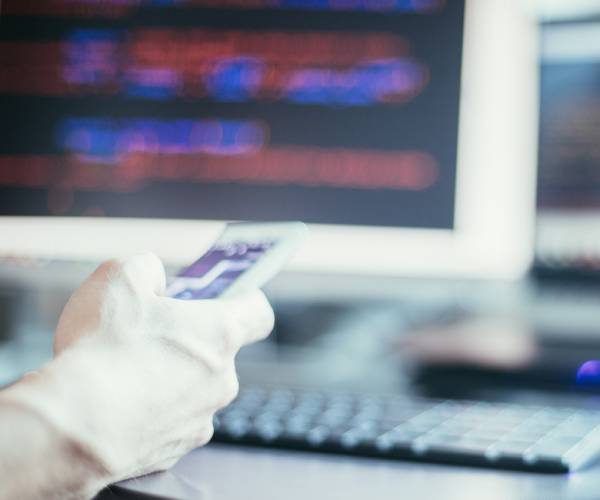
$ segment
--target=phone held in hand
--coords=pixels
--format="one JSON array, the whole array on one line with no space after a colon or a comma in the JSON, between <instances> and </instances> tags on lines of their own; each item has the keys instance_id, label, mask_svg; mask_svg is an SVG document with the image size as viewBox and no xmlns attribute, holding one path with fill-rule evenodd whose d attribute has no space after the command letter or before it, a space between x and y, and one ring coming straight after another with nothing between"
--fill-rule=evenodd
<instances>
[{"instance_id":1,"label":"phone held in hand","mask_svg":"<svg viewBox=\"0 0 600 500\"><path fill-rule=\"evenodd\" d=\"M300 222L263 223L241 222L227 224L218 239L204 255L173 278L167 287L166 295L178 299L191 300L208 299L238 294L248 290L261 287L274 277L291 258L301 245L307 234L307 227Z\"/></svg>"}]
</instances>

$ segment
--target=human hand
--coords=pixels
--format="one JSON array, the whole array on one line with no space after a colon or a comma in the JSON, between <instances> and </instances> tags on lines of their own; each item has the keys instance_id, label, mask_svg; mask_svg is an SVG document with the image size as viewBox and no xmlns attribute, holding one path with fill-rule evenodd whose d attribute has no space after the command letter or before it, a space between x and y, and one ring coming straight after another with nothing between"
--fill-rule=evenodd
<instances>
[{"instance_id":1,"label":"human hand","mask_svg":"<svg viewBox=\"0 0 600 500\"><path fill-rule=\"evenodd\" d=\"M15 396L49 420L53 425L95 456L107 471L107 482L166 468L172 465L186 452L207 442L213 434L212 421L214 413L233 399L239 389L233 360L241 346L267 337L273 326L273 312L263 294L258 291L237 298L199 301L182 301L161 296L165 287L165 274L161 263L154 255L146 254L123 261L109 261L100 266L72 296L61 315L55 337L55 359L35 377L15 389Z\"/></svg>"}]
</instances>

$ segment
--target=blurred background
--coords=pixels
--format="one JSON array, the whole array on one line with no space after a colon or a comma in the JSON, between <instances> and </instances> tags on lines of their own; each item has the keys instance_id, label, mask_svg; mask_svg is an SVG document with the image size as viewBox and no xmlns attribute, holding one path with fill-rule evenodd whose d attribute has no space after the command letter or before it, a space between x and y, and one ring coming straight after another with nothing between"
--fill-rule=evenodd
<instances>
[{"instance_id":1,"label":"blurred background","mask_svg":"<svg viewBox=\"0 0 600 500\"><path fill-rule=\"evenodd\" d=\"M197 256L223 220L301 220L313 224L318 238L329 237L337 259L323 245L267 288L278 315L273 338L246 351L240 357L241 380L388 391L499 398L518 381L524 391L511 397L533 399L546 392L593 399L600 386L600 298L600 36L600 2L519 2L518 17L507 17L497 1L477 9L457 0L334 1L238 0L2 0L0 23L0 216L0 384L7 384L50 358L53 327L69 294L103 256L120 253L132 238L137 246L160 247L170 273ZM408 255L415 252L425 266L436 270L456 238L474 227L486 227L474 238L483 241L497 228L496 249L524 248L504 280L492 272L464 273L457 260L443 261L446 273L416 272ZM498 53L485 51L465 25L487 8L515 30L497 30ZM531 133L537 149L481 143L466 114L480 111L481 132L494 137L499 121L507 122L516 142ZM466 107L469 102L509 102L516 112L505 118ZM483 88L469 75L486 73L483 67L473 68L473 57L497 68L496 87ZM517 172L495 189L514 193L477 198L501 171ZM472 260L491 267L509 258L482 248ZM504 72L500 56L520 61L522 73ZM520 230L507 238L488 212ZM485 160L463 170L476 147ZM523 46L517 43L525 30L532 35ZM346 272L322 273L343 265ZM523 223L535 215L535 227ZM506 162L506 149L516 153Z\"/></svg>"}]
</instances>

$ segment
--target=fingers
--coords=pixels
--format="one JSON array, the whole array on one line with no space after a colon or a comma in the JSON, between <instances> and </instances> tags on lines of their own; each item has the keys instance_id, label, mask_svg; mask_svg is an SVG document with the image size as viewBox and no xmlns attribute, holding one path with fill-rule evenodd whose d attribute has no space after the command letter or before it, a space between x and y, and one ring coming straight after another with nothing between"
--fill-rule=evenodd
<instances>
[{"instance_id":1,"label":"fingers","mask_svg":"<svg viewBox=\"0 0 600 500\"><path fill-rule=\"evenodd\" d=\"M268 301L262 292L256 291L227 299L207 300L181 300L165 297L161 298L163 307L168 309L168 313L163 309L161 314L163 318L169 317L172 324L170 330L171 335L180 330L186 337L183 341L190 342L189 336L196 332L196 336L214 342L215 346L219 346L218 351L233 353L237 352L243 345L266 338L273 328L274 322L274 316L273 311Z\"/></svg>"},{"instance_id":2,"label":"fingers","mask_svg":"<svg viewBox=\"0 0 600 500\"><path fill-rule=\"evenodd\" d=\"M238 296L221 299L218 301L224 306L226 313L239 322L244 327L241 332L241 336L238 340L241 346L266 338L272 330L274 325L274 312L263 292L256 290Z\"/></svg>"},{"instance_id":3,"label":"fingers","mask_svg":"<svg viewBox=\"0 0 600 500\"><path fill-rule=\"evenodd\" d=\"M130 257L120 262L120 270L117 274L122 274L128 281L131 286L139 292L160 295L164 294L166 283L166 277L164 267L160 259L154 253L145 253Z\"/></svg>"}]
</instances>

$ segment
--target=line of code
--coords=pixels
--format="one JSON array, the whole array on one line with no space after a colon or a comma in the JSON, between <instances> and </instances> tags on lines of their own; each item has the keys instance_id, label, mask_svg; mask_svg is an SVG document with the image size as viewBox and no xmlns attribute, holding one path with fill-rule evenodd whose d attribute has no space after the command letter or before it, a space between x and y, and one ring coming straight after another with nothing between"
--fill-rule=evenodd
<instances>
[{"instance_id":1,"label":"line of code","mask_svg":"<svg viewBox=\"0 0 600 500\"><path fill-rule=\"evenodd\" d=\"M428 67L410 56L409 44L400 37L385 34L361 33L338 34L314 32L285 33L281 32L247 32L239 31L142 29L126 34L113 30L75 30L63 42L13 43L0 43L0 60L4 73L0 81L0 92L60 95L92 93L158 100L168 100L180 98L208 98L218 101L241 102L251 100L283 101L299 104L353 106L400 102L413 98L425 88L428 78Z\"/></svg>"}]
</instances>

